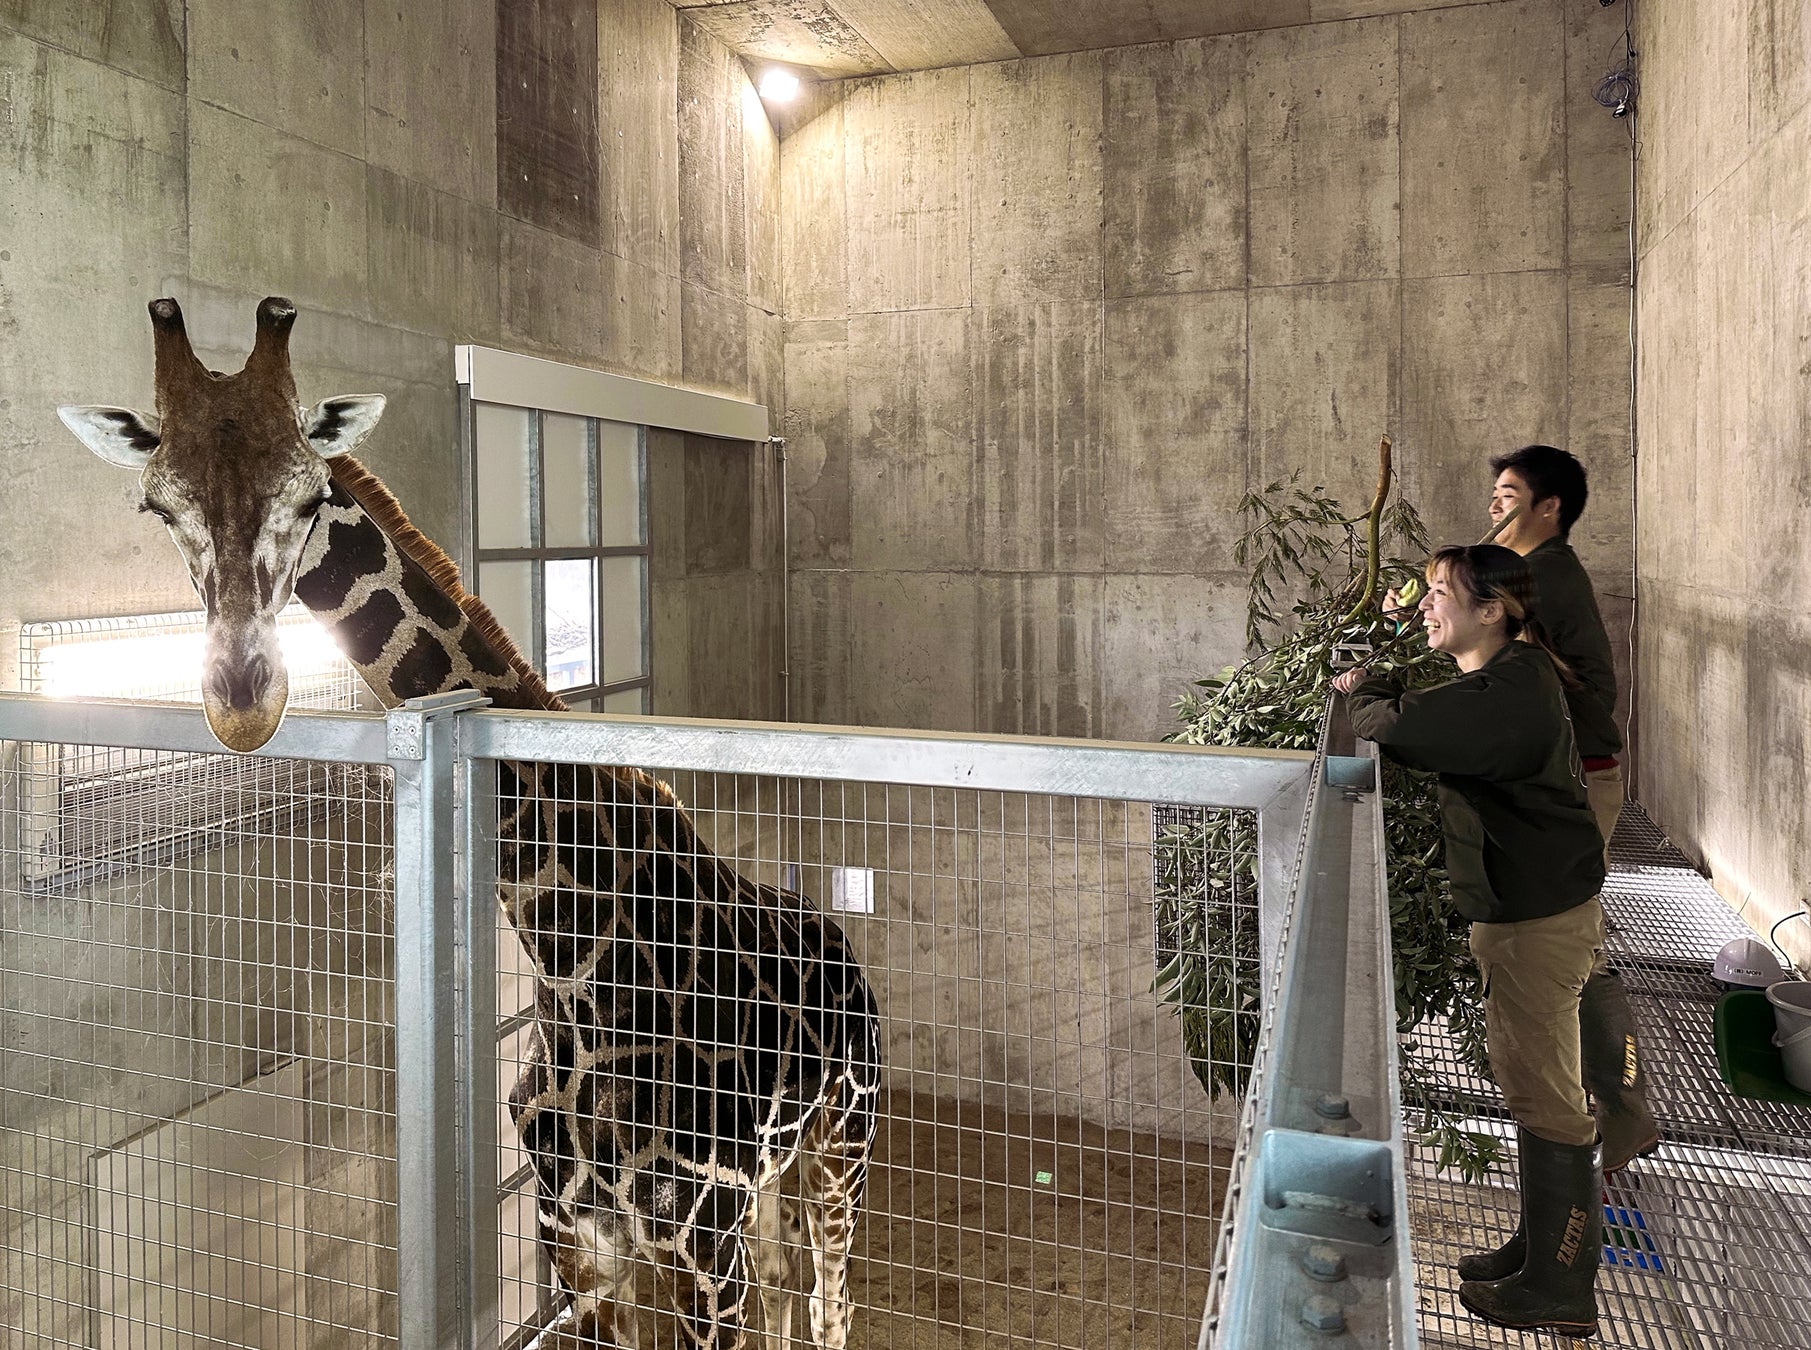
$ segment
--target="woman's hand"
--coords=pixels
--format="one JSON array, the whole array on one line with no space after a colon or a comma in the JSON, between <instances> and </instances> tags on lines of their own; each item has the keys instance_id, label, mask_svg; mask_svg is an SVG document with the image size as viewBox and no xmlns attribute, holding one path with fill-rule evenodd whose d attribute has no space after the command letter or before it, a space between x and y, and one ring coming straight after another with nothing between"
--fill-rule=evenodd
<instances>
[{"instance_id":1,"label":"woman's hand","mask_svg":"<svg viewBox=\"0 0 1811 1350\"><path fill-rule=\"evenodd\" d=\"M1423 617L1418 605L1419 595L1412 601L1405 600L1396 588L1392 588L1386 592L1383 605L1385 615L1395 621L1397 633L1401 633L1422 624Z\"/></svg>"},{"instance_id":2,"label":"woman's hand","mask_svg":"<svg viewBox=\"0 0 1811 1350\"><path fill-rule=\"evenodd\" d=\"M1333 681L1333 688L1342 695L1349 694L1356 685L1366 676L1367 672L1363 666L1355 666L1339 674Z\"/></svg>"}]
</instances>

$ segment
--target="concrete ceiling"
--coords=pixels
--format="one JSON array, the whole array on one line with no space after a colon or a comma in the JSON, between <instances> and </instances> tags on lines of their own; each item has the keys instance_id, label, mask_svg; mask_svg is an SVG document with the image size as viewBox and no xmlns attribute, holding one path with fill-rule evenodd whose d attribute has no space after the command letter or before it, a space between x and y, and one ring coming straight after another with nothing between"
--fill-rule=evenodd
<instances>
[{"instance_id":1,"label":"concrete ceiling","mask_svg":"<svg viewBox=\"0 0 1811 1350\"><path fill-rule=\"evenodd\" d=\"M1001 60L1378 15L1472 3L1478 0L669 0L674 6L749 61L781 61L831 79Z\"/></svg>"}]
</instances>

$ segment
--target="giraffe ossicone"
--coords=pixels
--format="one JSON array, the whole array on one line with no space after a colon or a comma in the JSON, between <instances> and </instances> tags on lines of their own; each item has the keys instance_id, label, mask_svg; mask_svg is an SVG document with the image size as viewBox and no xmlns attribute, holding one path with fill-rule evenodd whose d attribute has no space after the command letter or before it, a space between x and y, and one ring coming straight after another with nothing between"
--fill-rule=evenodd
<instances>
[{"instance_id":1,"label":"giraffe ossicone","mask_svg":"<svg viewBox=\"0 0 1811 1350\"><path fill-rule=\"evenodd\" d=\"M499 764L497 897L535 973L530 1052L509 1104L536 1176L545 1244L570 1300L547 1343L582 1345L636 1344L644 1327L631 1296L638 1272L649 1272L689 1346L740 1347L758 1294L769 1343L790 1339L789 1251L778 1223L780 1177L796 1175L813 1276L807 1307L814 1346L843 1347L849 1334L848 1264L874 1137L881 1074L876 1000L841 928L802 895L745 879L706 845L667 785L628 767ZM331 397L304 411L297 401L287 348L296 307L274 296L258 305L256 345L239 374L210 373L193 354L176 300L152 301L157 415L108 406L61 407L62 421L100 457L140 473L145 509L167 525L205 607L208 639L203 699L210 725L227 749L254 751L275 733L288 698L274 618L293 594L322 622L385 705L452 689L476 689L504 708L564 709L480 601L463 590L456 567L352 455L384 411L381 395Z\"/></svg>"}]
</instances>

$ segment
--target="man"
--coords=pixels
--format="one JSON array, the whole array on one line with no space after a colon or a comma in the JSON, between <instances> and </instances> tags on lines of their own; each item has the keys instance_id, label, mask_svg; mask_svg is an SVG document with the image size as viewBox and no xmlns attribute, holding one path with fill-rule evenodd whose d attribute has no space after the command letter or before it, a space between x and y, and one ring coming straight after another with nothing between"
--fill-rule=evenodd
<instances>
[{"instance_id":1,"label":"man","mask_svg":"<svg viewBox=\"0 0 1811 1350\"><path fill-rule=\"evenodd\" d=\"M1523 556L1534 573L1538 594L1536 615L1580 684L1567 697L1591 806L1607 845L1623 803L1623 777L1617 757L1624 747L1614 714L1617 693L1611 647L1589 577L1568 542L1569 531L1585 507L1588 493L1586 474L1575 457L1552 446L1530 445L1490 460L1495 479L1490 506L1493 525L1519 507L1521 513L1498 533L1495 542Z\"/></svg>"},{"instance_id":2,"label":"man","mask_svg":"<svg viewBox=\"0 0 1811 1350\"><path fill-rule=\"evenodd\" d=\"M1495 478L1489 512L1494 524L1520 509L1494 540L1524 557L1536 579L1535 614L1579 683L1566 691L1566 702L1584 771L1588 800L1604 839L1607 868L1609 839L1623 803L1623 779L1617 756L1624 747L1614 715L1617 693L1611 648L1589 577L1568 542L1569 531L1582 513L1588 496L1587 475L1576 457L1555 447L1535 444L1492 458L1490 465ZM1585 1084L1596 1100L1596 1114L1603 1143L1603 1172L1607 1175L1659 1146L1659 1129L1648 1108L1636 1050L1634 1019L1621 977L1600 958L1579 999Z\"/></svg>"}]
</instances>

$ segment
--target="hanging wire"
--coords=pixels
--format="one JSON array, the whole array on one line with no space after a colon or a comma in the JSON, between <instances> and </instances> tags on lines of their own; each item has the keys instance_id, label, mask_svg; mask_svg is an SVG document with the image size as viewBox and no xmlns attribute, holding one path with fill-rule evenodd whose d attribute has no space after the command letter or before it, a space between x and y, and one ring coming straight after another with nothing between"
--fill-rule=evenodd
<instances>
[{"instance_id":1,"label":"hanging wire","mask_svg":"<svg viewBox=\"0 0 1811 1350\"><path fill-rule=\"evenodd\" d=\"M1777 933L1780 927L1796 919L1804 919L1811 924L1811 908L1800 907L1800 909L1783 917L1773 924L1769 932L1769 942L1793 970L1797 970L1796 965L1777 941Z\"/></svg>"},{"instance_id":2,"label":"hanging wire","mask_svg":"<svg viewBox=\"0 0 1811 1350\"><path fill-rule=\"evenodd\" d=\"M1594 100L1600 105L1610 110L1613 116L1621 118L1633 111L1639 90L1639 86L1630 26L1632 3L1624 3L1625 24L1620 40L1621 54L1615 66L1599 80L1593 91Z\"/></svg>"}]
</instances>

